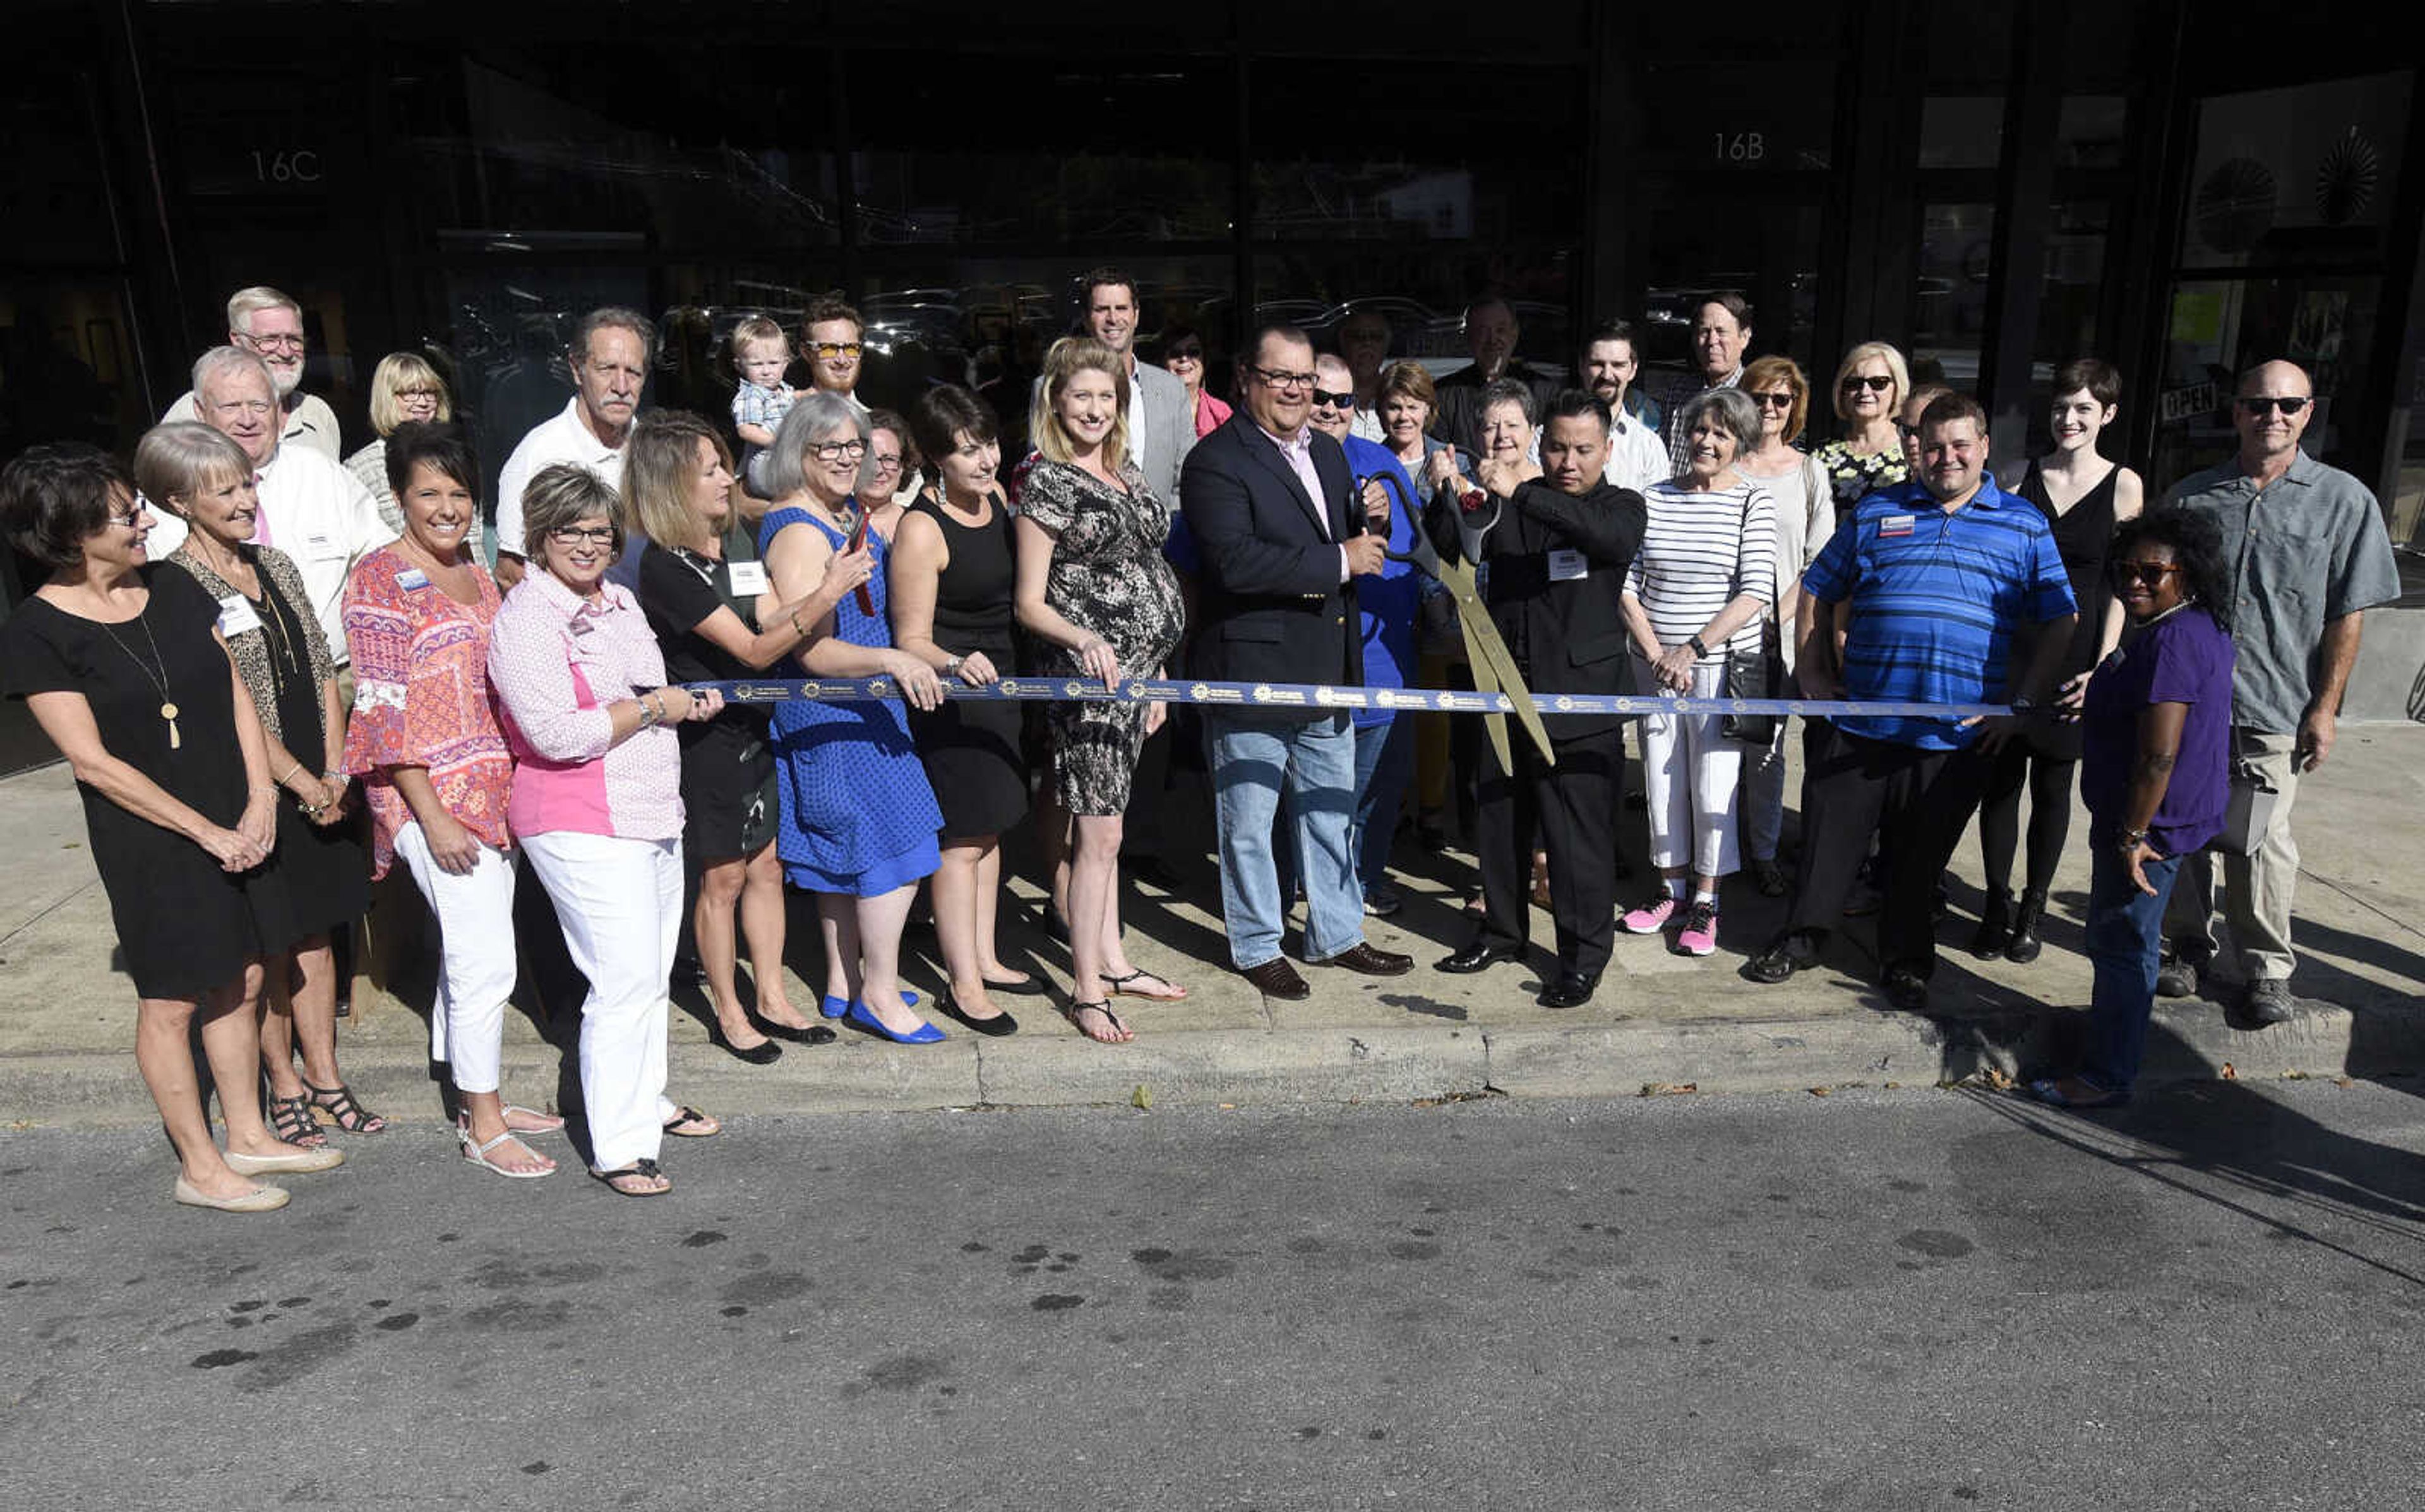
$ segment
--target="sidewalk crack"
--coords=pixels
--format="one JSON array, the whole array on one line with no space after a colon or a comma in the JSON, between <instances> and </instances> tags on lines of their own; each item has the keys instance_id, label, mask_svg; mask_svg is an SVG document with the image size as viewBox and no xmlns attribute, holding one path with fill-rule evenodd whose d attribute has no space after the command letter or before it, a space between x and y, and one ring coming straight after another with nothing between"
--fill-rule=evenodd
<instances>
[{"instance_id":1,"label":"sidewalk crack","mask_svg":"<svg viewBox=\"0 0 2425 1512\"><path fill-rule=\"evenodd\" d=\"M2404 932L2425 939L2425 931L2409 921L2393 915L2357 895L2331 879L2302 867L2298 870L2298 875L2330 890L2353 904L2374 915Z\"/></svg>"},{"instance_id":2,"label":"sidewalk crack","mask_svg":"<svg viewBox=\"0 0 2425 1512\"><path fill-rule=\"evenodd\" d=\"M33 928L42 920L98 885L97 879L84 883L4 935L0 935L0 949L4 949L19 935Z\"/></svg>"}]
</instances>

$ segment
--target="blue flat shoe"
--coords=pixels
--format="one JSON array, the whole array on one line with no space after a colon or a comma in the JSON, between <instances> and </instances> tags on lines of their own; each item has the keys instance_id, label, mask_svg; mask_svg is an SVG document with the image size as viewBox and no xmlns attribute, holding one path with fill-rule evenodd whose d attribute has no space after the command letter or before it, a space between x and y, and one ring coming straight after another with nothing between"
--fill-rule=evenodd
<instances>
[{"instance_id":1,"label":"blue flat shoe","mask_svg":"<svg viewBox=\"0 0 2425 1512\"><path fill-rule=\"evenodd\" d=\"M2045 1106L2072 1110L2091 1110L2127 1105L2130 1099L2129 1090L2104 1090L2083 1077L2077 1077L2082 1086L2095 1090L2093 1095L2076 1098L2065 1093L2061 1087L2062 1078L2043 1078L2028 1083L2028 1095Z\"/></svg>"},{"instance_id":2,"label":"blue flat shoe","mask_svg":"<svg viewBox=\"0 0 2425 1512\"><path fill-rule=\"evenodd\" d=\"M845 1018L850 1005L848 1001L841 997L826 995L821 1000L820 1011L822 1016L827 1019ZM904 989L901 994L905 1006L914 1009L921 999L916 992Z\"/></svg>"},{"instance_id":3,"label":"blue flat shoe","mask_svg":"<svg viewBox=\"0 0 2425 1512\"><path fill-rule=\"evenodd\" d=\"M897 1043L918 1045L943 1042L947 1037L944 1032L931 1024L922 1022L918 1029L907 1035L899 1034L886 1027L868 1011L862 1000L852 1000L843 1015L844 1022L859 1029Z\"/></svg>"}]
</instances>

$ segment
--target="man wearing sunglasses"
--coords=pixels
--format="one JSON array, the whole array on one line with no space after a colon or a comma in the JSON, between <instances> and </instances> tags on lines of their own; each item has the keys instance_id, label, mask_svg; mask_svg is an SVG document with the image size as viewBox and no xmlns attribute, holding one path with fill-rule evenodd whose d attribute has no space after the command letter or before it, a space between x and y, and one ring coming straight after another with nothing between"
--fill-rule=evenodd
<instances>
[{"instance_id":1,"label":"man wearing sunglasses","mask_svg":"<svg viewBox=\"0 0 2425 1512\"><path fill-rule=\"evenodd\" d=\"M842 396L864 417L870 409L856 394L856 384L863 370L864 323L859 311L845 301L828 296L812 301L805 313L801 327L801 356L809 363L811 388Z\"/></svg>"},{"instance_id":2,"label":"man wearing sunglasses","mask_svg":"<svg viewBox=\"0 0 2425 1512\"><path fill-rule=\"evenodd\" d=\"M341 460L341 440L335 415L324 400L300 390L308 352L300 306L293 297L269 286L255 286L237 291L227 303L227 343L260 356L271 374L282 415L281 445L309 447L334 461ZM202 420L193 391L186 392L162 417L162 422Z\"/></svg>"},{"instance_id":3,"label":"man wearing sunglasses","mask_svg":"<svg viewBox=\"0 0 2425 1512\"><path fill-rule=\"evenodd\" d=\"M2321 766L2335 743L2337 712L2359 649L2363 611L2399 597L2398 573L2379 503L2357 478L2308 456L2298 444L2315 412L2311 377L2296 364L2276 360L2252 367L2238 384L2232 415L2240 446L2233 459L2181 481L2165 500L2211 518L2223 531L2236 660L2232 724L2235 784L2270 788L2277 795L2264 832L2248 836L2249 852L2227 850L2223 857L2231 933L2247 986L2231 1019L2240 1028L2263 1027L2293 1017L2291 917L2299 852L2288 827L2300 776ZM2167 912L2159 994L2178 998L2197 991L2215 949L2211 852L2186 857Z\"/></svg>"}]
</instances>

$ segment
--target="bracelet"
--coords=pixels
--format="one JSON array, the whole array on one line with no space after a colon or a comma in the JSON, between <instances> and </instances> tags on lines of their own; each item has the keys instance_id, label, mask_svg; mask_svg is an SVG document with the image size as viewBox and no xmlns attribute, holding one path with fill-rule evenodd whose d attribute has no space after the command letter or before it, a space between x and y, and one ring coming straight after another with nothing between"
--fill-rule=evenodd
<instances>
[{"instance_id":1,"label":"bracelet","mask_svg":"<svg viewBox=\"0 0 2425 1512\"><path fill-rule=\"evenodd\" d=\"M941 670L942 676L954 676L957 675L964 664L965 659L956 655L947 656L947 660Z\"/></svg>"},{"instance_id":2,"label":"bracelet","mask_svg":"<svg viewBox=\"0 0 2425 1512\"><path fill-rule=\"evenodd\" d=\"M810 637L811 632L800 624L798 608L795 608L787 617L792 628L799 638L804 640Z\"/></svg>"},{"instance_id":3,"label":"bracelet","mask_svg":"<svg viewBox=\"0 0 2425 1512\"><path fill-rule=\"evenodd\" d=\"M641 709L641 720L639 728L646 729L654 726L663 720L662 712L653 700L653 694L636 700Z\"/></svg>"},{"instance_id":4,"label":"bracelet","mask_svg":"<svg viewBox=\"0 0 2425 1512\"><path fill-rule=\"evenodd\" d=\"M302 764L298 759L292 764L286 772L272 779L276 788L282 788L287 780L301 770Z\"/></svg>"}]
</instances>

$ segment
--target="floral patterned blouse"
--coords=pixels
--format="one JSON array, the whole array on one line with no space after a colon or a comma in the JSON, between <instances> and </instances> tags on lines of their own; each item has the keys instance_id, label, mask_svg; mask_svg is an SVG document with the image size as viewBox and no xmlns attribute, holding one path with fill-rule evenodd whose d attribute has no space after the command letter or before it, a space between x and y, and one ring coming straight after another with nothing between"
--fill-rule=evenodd
<instances>
[{"instance_id":1,"label":"floral patterned blouse","mask_svg":"<svg viewBox=\"0 0 2425 1512\"><path fill-rule=\"evenodd\" d=\"M1891 447L1865 454L1855 453L1848 442L1838 438L1819 447L1812 454L1827 475L1839 518L1848 518L1860 500L1884 488L1911 481L1907 464L1900 447Z\"/></svg>"},{"instance_id":2,"label":"floral patterned blouse","mask_svg":"<svg viewBox=\"0 0 2425 1512\"><path fill-rule=\"evenodd\" d=\"M396 766L424 766L437 797L454 818L485 843L502 851L513 844L506 815L515 768L491 702L487 671L490 629L502 602L495 583L485 570L474 569L479 598L474 605L458 604L391 547L379 549L358 564L349 578L341 606L358 682L344 756L345 770L361 780L374 824L374 877L385 875L393 861L393 836L415 819L387 770Z\"/></svg>"}]
</instances>

